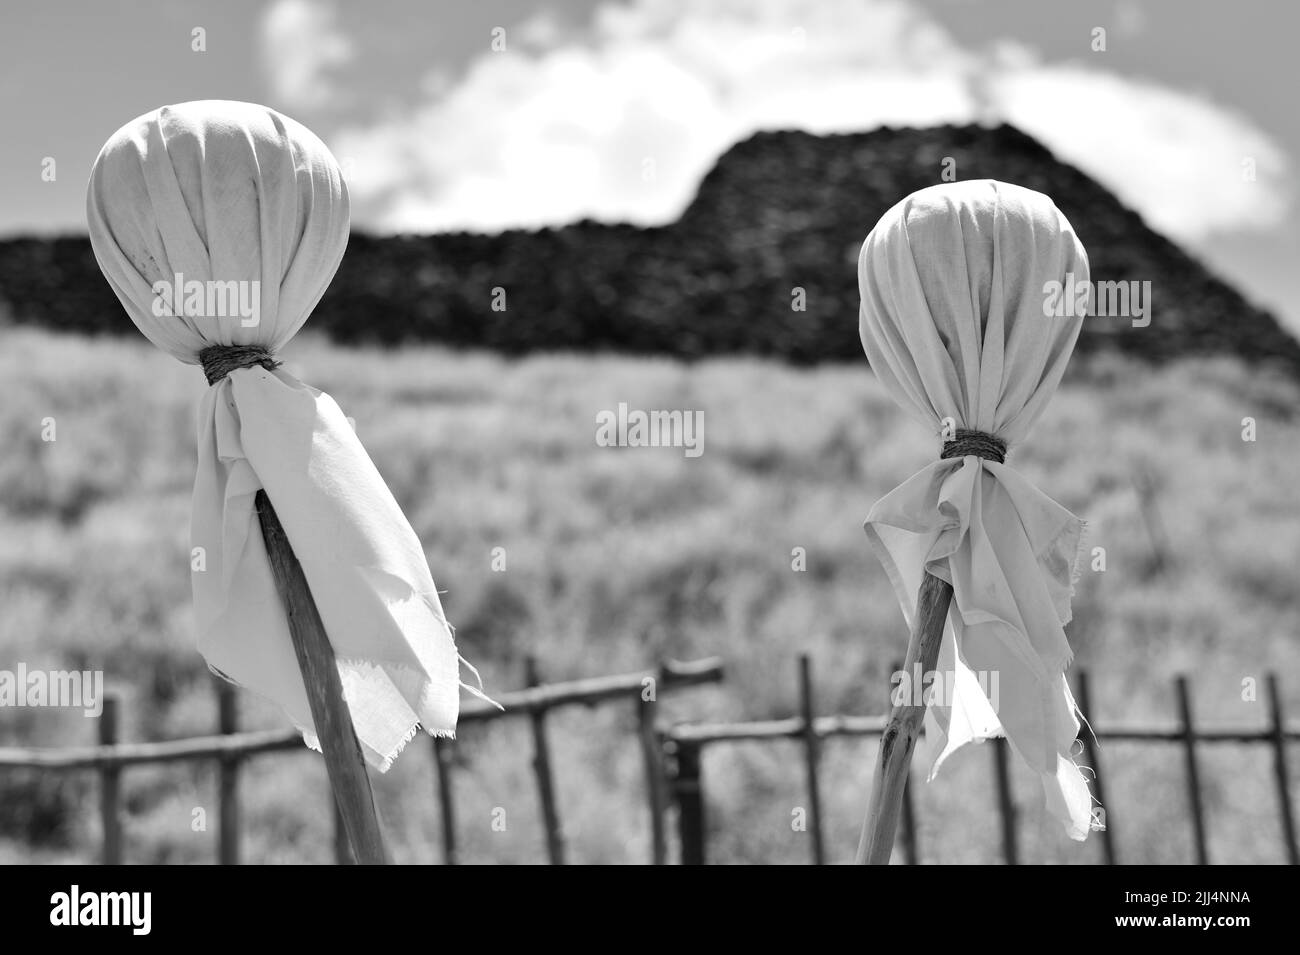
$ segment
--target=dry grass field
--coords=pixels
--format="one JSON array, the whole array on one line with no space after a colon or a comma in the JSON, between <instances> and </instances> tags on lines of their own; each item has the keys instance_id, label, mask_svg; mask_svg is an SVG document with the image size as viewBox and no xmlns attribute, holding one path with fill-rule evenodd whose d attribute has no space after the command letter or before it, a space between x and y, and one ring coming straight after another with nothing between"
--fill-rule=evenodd
<instances>
[{"instance_id":1,"label":"dry grass field","mask_svg":"<svg viewBox=\"0 0 1300 955\"><path fill-rule=\"evenodd\" d=\"M520 686L522 657L533 652L554 680L638 669L664 658L725 657L726 683L681 693L664 708L668 720L763 718L795 713L796 654L811 652L822 712L879 713L885 708L889 663L904 650L902 619L860 526L873 501L935 455L937 443L892 406L864 362L799 370L760 360L677 361L559 355L512 359L427 348L350 351L304 333L286 352L288 369L338 399L420 535L465 656L480 666L489 692ZM1265 702L1243 700L1243 680L1278 671L1291 715L1300 719L1300 427L1297 383L1224 359L1157 367L1102 357L1077 365L1013 463L1089 523L1089 545L1105 547L1107 570L1080 578L1071 633L1078 665L1093 673L1094 724L1174 723L1173 675L1190 673L1198 721L1255 728L1266 722ZM189 604L188 517L201 372L172 361L141 339L103 340L3 327L0 341L0 667L103 668L107 687L123 696L126 740L207 734L216 723L211 680L193 646ZM645 861L649 837L630 709L569 710L551 720L563 819L573 861ZM805 862L808 836L791 830L791 810L804 800L797 749L784 743L711 749L705 759L712 859L722 862ZM468 861L527 862L545 858L524 722L468 727L457 744L462 857ZM1110 813L1124 862L1175 863L1192 859L1179 749L1104 743ZM245 771L245 858L250 861L329 861L331 824L320 758L306 753L258 759ZM0 772L0 862L92 860L98 848L94 776ZM195 807L216 816L213 768L186 764L127 771L128 861L180 863L211 860L215 833L191 831ZM1214 861L1282 862L1268 748L1215 747L1204 750L1205 793ZM967 863L997 859L998 827L988 752L972 748L918 793L923 859ZM399 862L439 859L430 745L418 740L376 788ZM597 447L596 415L619 406L702 410L704 453L689 459L680 449ZM832 860L852 858L875 745L837 741L828 746L823 785ZM0 710L0 746L91 743L95 723L68 710ZM1016 773L1025 861L1097 862L1099 846L1070 844L1042 814L1032 779ZM1135 491L1134 474L1149 474L1169 553L1160 561ZM274 711L243 697L245 726L282 726ZM1256 418L1258 441L1241 440L1245 416ZM806 548L807 570L791 570L794 547ZM56 441L41 441L45 418L55 419ZM495 807L506 810L506 831L491 827ZM505 548L506 570L492 570L495 547Z\"/></svg>"}]
</instances>

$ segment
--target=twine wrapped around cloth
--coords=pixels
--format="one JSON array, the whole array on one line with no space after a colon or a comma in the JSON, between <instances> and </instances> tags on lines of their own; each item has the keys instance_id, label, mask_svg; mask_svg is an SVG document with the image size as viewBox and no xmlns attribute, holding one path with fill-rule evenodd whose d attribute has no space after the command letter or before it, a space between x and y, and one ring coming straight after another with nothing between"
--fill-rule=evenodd
<instances>
[{"instance_id":1,"label":"twine wrapped around cloth","mask_svg":"<svg viewBox=\"0 0 1300 955\"><path fill-rule=\"evenodd\" d=\"M198 465L192 506L192 580L199 650L216 673L279 704L312 747L319 748L307 698L254 509L254 496L265 488L300 562L333 648L356 735L368 762L383 772L421 725L433 735L453 736L459 711L459 657L419 540L334 399L289 375L274 358L318 303L342 258L349 232L348 195L336 161L308 129L264 106L224 101L203 101L159 108L128 123L109 139L92 167L87 198L88 225L96 260L133 322L154 344L183 362L202 365L210 383L198 415ZM232 315L231 301L257 305ZM196 288L193 300L177 292ZM214 297L227 307L213 312Z\"/></svg>"},{"instance_id":2,"label":"twine wrapped around cloth","mask_svg":"<svg viewBox=\"0 0 1300 955\"><path fill-rule=\"evenodd\" d=\"M217 346L205 347L199 354L199 360L208 383L212 385L227 377L229 373L237 368L245 368L257 365L271 371L283 364L262 346Z\"/></svg>"},{"instance_id":3,"label":"twine wrapped around cloth","mask_svg":"<svg viewBox=\"0 0 1300 955\"><path fill-rule=\"evenodd\" d=\"M1055 391L1082 326L1082 316L1050 317L1044 314L1045 282L1089 279L1087 255L1070 225L1047 196L1016 186L984 180L939 185L916 192L888 210L866 239L858 263L861 336L869 363L896 402L936 434L956 426L956 436L941 456L876 503L866 520L866 533L885 568L909 625L924 572L951 583L954 593L937 666L948 691L926 709L926 736L932 750L931 779L949 755L967 742L1001 736L1041 778L1048 809L1076 840L1093 828L1092 796L1071 752L1081 724L1064 673L1073 655L1064 634L1084 524L1001 461L1007 448L1023 439Z\"/></svg>"}]
</instances>

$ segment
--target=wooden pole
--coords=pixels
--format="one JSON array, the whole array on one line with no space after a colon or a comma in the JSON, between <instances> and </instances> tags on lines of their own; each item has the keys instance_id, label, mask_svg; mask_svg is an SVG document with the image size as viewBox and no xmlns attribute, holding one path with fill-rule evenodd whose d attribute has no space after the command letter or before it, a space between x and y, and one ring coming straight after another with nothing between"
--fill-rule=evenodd
<instances>
[{"instance_id":1,"label":"wooden pole","mask_svg":"<svg viewBox=\"0 0 1300 955\"><path fill-rule=\"evenodd\" d=\"M433 743L443 841L444 861L445 865L456 865L458 861L456 841L452 778L453 770L451 741L442 737L433 737Z\"/></svg>"},{"instance_id":2,"label":"wooden pole","mask_svg":"<svg viewBox=\"0 0 1300 955\"><path fill-rule=\"evenodd\" d=\"M332 826L334 856L336 865L354 865L355 861L350 846L345 822L336 801L331 800L333 827Z\"/></svg>"},{"instance_id":3,"label":"wooden pole","mask_svg":"<svg viewBox=\"0 0 1300 955\"><path fill-rule=\"evenodd\" d=\"M915 704L910 696L894 706L880 740L876 772L873 779L870 800L856 857L856 863L887 865L890 861L912 754L921 730L925 709L924 701ZM946 619L952 596L952 585L926 572L919 591L905 662L905 673L914 674L918 662L922 676L935 670ZM922 687L913 687L917 694Z\"/></svg>"},{"instance_id":4,"label":"wooden pole","mask_svg":"<svg viewBox=\"0 0 1300 955\"><path fill-rule=\"evenodd\" d=\"M1185 676L1179 675L1175 681L1180 713L1190 807L1192 816L1197 865L1208 865L1208 855L1205 820L1196 750L1196 741L1189 690Z\"/></svg>"},{"instance_id":5,"label":"wooden pole","mask_svg":"<svg viewBox=\"0 0 1300 955\"><path fill-rule=\"evenodd\" d=\"M1284 841L1288 864L1300 865L1300 852L1297 847L1296 827L1291 804L1285 730L1280 691L1276 674L1269 672L1267 680L1268 684L1275 777L1277 782Z\"/></svg>"},{"instance_id":6,"label":"wooden pole","mask_svg":"<svg viewBox=\"0 0 1300 955\"><path fill-rule=\"evenodd\" d=\"M910 772L904 782L902 814L904 860L907 865L919 865L919 843L916 822L916 813L914 801L914 790L910 783Z\"/></svg>"},{"instance_id":7,"label":"wooden pole","mask_svg":"<svg viewBox=\"0 0 1300 955\"><path fill-rule=\"evenodd\" d=\"M904 784L901 820L902 828L904 860L906 865L919 865L919 842L917 832L914 790L910 782L910 769ZM891 667L890 689L893 689L892 674L902 672L903 662L895 660Z\"/></svg>"},{"instance_id":8,"label":"wooden pole","mask_svg":"<svg viewBox=\"0 0 1300 955\"><path fill-rule=\"evenodd\" d=\"M238 865L240 861L239 852L239 774L241 759L237 754L224 754L218 758L218 806L219 814L218 859L220 865ZM233 685L223 680L216 680L219 720L218 727L220 735L232 735L238 732L237 700Z\"/></svg>"},{"instance_id":9,"label":"wooden pole","mask_svg":"<svg viewBox=\"0 0 1300 955\"><path fill-rule=\"evenodd\" d=\"M822 814L818 768L819 752L814 717L814 705L810 656L802 653L799 658L799 683L801 714L804 728L803 735L806 777L809 801L808 814L808 823L812 841L811 850L813 865L825 865L824 842L822 832Z\"/></svg>"},{"instance_id":10,"label":"wooden pole","mask_svg":"<svg viewBox=\"0 0 1300 955\"><path fill-rule=\"evenodd\" d=\"M390 861L383 841L366 766L343 693L335 656L300 564L264 489L256 493L255 505L275 582L288 618L289 627L317 735L325 761L330 786L356 860L360 864L386 864Z\"/></svg>"},{"instance_id":11,"label":"wooden pole","mask_svg":"<svg viewBox=\"0 0 1300 955\"><path fill-rule=\"evenodd\" d=\"M1086 726L1081 737L1084 748L1085 757L1094 774L1093 782L1097 800L1105 813L1101 838L1104 864L1109 865L1117 864L1113 826L1113 816L1105 793L1099 754L1091 726ZM1079 703L1084 714L1093 714L1088 671L1080 670L1078 675Z\"/></svg>"},{"instance_id":12,"label":"wooden pole","mask_svg":"<svg viewBox=\"0 0 1300 955\"><path fill-rule=\"evenodd\" d=\"M538 708L529 713L534 745L534 755L533 764L537 781L539 798L546 835L549 862L553 865L565 865L564 842L555 793L549 746L545 726L545 709ZM539 686L541 681L536 658L530 655L526 660L526 682L529 687Z\"/></svg>"},{"instance_id":13,"label":"wooden pole","mask_svg":"<svg viewBox=\"0 0 1300 955\"><path fill-rule=\"evenodd\" d=\"M122 861L122 835L120 785L121 767L105 766L99 770L100 788L100 810L103 842L102 847L102 865L120 865ZM116 695L105 695L98 725L98 741L101 745L110 746L118 742L120 700Z\"/></svg>"}]
</instances>

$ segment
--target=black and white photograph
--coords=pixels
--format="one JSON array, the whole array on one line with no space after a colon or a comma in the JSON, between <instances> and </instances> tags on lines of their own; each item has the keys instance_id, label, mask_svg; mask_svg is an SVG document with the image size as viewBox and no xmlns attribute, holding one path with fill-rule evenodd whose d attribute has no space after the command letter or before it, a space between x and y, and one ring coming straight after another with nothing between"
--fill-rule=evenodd
<instances>
[{"instance_id":1,"label":"black and white photograph","mask_svg":"<svg viewBox=\"0 0 1300 955\"><path fill-rule=\"evenodd\" d=\"M911 867L845 884L871 894L871 939L944 903L1019 898L1024 930L1082 937L1206 932L1223 946L1269 924L1270 868L1300 863L1300 130L1295 108L1297 9L1273 0L49 0L4 0L0 13L0 857L5 930L193 939L194 892L245 891L253 907L314 908L335 877L234 879L224 866L855 865ZM255 909L233 909L222 926L256 939Z\"/></svg>"}]
</instances>

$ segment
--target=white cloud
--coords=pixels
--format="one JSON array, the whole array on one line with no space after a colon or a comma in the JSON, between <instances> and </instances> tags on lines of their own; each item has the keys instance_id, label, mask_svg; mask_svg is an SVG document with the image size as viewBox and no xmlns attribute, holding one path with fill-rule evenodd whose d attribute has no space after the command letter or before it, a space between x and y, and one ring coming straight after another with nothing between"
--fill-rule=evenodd
<instances>
[{"instance_id":1,"label":"white cloud","mask_svg":"<svg viewBox=\"0 0 1300 955\"><path fill-rule=\"evenodd\" d=\"M896 0L773 6L744 3L685 4L674 0L645 0L630 7L602 7L589 34L540 54L522 52L484 53L457 86L419 106L415 113L344 131L331 138L338 156L352 158L354 217L372 227L394 230L491 229L564 223L584 216L648 224L672 220L686 207L704 173L731 144L759 129L800 127L817 132L857 130L882 124L960 122L971 115L971 98L960 66L967 58L932 24ZM944 73L931 69L937 58L950 66Z\"/></svg>"},{"instance_id":2,"label":"white cloud","mask_svg":"<svg viewBox=\"0 0 1300 955\"><path fill-rule=\"evenodd\" d=\"M312 110L330 105L336 98L337 89L331 78L332 72L349 63L353 57L352 45L338 27L333 8L310 0L277 0L264 14L261 26L261 59L278 103L290 110Z\"/></svg>"},{"instance_id":3,"label":"white cloud","mask_svg":"<svg viewBox=\"0 0 1300 955\"><path fill-rule=\"evenodd\" d=\"M1219 231L1271 228L1286 218L1290 195L1287 157L1281 148L1242 117L1198 97L1156 85L1071 66L1026 67L991 79L992 97L1007 120L1048 145L1057 156L1077 166L1110 188L1124 203L1141 212L1149 224L1168 235L1193 242ZM1244 177L1243 160L1253 160L1255 180Z\"/></svg>"},{"instance_id":4,"label":"white cloud","mask_svg":"<svg viewBox=\"0 0 1300 955\"><path fill-rule=\"evenodd\" d=\"M1083 67L1039 64L1033 52L1009 43L981 55L965 49L928 15L900 0L635 0L598 9L591 28L578 32L541 19L520 28L523 41L499 53L484 52L455 84L426 81L422 101L330 136L337 155L350 163L354 221L374 229L404 231L480 230L560 224L585 217L650 224L671 221L684 209L709 166L734 142L762 129L797 128L819 133L864 130L884 123L919 126L1006 117L1106 185L1160 228L1181 239L1272 224L1285 212L1289 161L1283 151L1244 119L1195 96ZM291 55L281 66L281 87L309 97L323 66L338 64L337 47L312 41L312 55ZM280 0L293 16L332 36L303 0ZM1258 182L1242 182L1241 158L1256 160Z\"/></svg>"}]
</instances>

